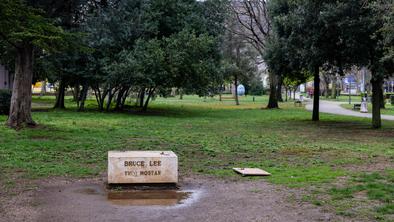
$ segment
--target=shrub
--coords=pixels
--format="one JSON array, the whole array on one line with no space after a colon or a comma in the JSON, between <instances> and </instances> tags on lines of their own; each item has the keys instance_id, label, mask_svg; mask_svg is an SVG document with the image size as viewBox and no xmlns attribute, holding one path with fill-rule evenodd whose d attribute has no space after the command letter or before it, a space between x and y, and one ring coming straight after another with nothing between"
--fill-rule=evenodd
<instances>
[{"instance_id":1,"label":"shrub","mask_svg":"<svg viewBox=\"0 0 394 222\"><path fill-rule=\"evenodd\" d=\"M394 105L394 95L390 95L391 106L392 105Z\"/></svg>"},{"instance_id":2,"label":"shrub","mask_svg":"<svg viewBox=\"0 0 394 222\"><path fill-rule=\"evenodd\" d=\"M11 97L11 91L9 90L0 90L0 115L8 115L10 109Z\"/></svg>"},{"instance_id":3,"label":"shrub","mask_svg":"<svg viewBox=\"0 0 394 222\"><path fill-rule=\"evenodd\" d=\"M247 90L246 90L248 95L260 96L265 94L265 90L262 82L260 81L252 81L249 87L247 85Z\"/></svg>"}]
</instances>

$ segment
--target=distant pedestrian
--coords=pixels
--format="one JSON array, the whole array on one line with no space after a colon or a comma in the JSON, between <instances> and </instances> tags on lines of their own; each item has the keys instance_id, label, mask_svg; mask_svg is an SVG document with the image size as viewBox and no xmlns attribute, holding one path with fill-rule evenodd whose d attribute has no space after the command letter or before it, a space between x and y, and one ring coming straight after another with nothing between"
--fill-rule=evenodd
<instances>
[{"instance_id":1,"label":"distant pedestrian","mask_svg":"<svg viewBox=\"0 0 394 222\"><path fill-rule=\"evenodd\" d=\"M312 100L313 96L313 89L310 89L308 90L309 98L311 98Z\"/></svg>"},{"instance_id":2,"label":"distant pedestrian","mask_svg":"<svg viewBox=\"0 0 394 222\"><path fill-rule=\"evenodd\" d=\"M362 100L360 108L360 112L363 113L368 113L368 109L367 98L367 94L365 94L362 98Z\"/></svg>"}]
</instances>

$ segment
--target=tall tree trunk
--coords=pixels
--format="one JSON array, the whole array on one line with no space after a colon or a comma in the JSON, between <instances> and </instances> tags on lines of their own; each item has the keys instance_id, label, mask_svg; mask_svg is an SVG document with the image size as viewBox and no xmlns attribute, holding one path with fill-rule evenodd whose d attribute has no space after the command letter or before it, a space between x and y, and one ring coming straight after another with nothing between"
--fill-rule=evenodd
<instances>
[{"instance_id":1,"label":"tall tree trunk","mask_svg":"<svg viewBox=\"0 0 394 222\"><path fill-rule=\"evenodd\" d=\"M279 102L283 102L282 91L283 78L281 75L277 77L277 91L276 96L277 94L277 99Z\"/></svg>"},{"instance_id":2,"label":"tall tree trunk","mask_svg":"<svg viewBox=\"0 0 394 222\"><path fill-rule=\"evenodd\" d=\"M335 75L332 79L332 86L331 97L332 99L336 99L337 95L337 78Z\"/></svg>"},{"instance_id":3,"label":"tall tree trunk","mask_svg":"<svg viewBox=\"0 0 394 222\"><path fill-rule=\"evenodd\" d=\"M330 95L329 92L329 85L328 81L325 81L325 98L328 99Z\"/></svg>"},{"instance_id":4,"label":"tall tree trunk","mask_svg":"<svg viewBox=\"0 0 394 222\"><path fill-rule=\"evenodd\" d=\"M56 102L54 108L63 109L65 109L64 99L65 97L65 90L66 86L65 85L65 81L62 79L61 78L59 85L58 93L56 98Z\"/></svg>"},{"instance_id":5,"label":"tall tree trunk","mask_svg":"<svg viewBox=\"0 0 394 222\"><path fill-rule=\"evenodd\" d=\"M104 111L104 105L105 99L108 93L109 93L109 89L107 88L103 88L105 89L101 92L99 87L98 85L95 91L96 97L98 103L98 107L99 111Z\"/></svg>"},{"instance_id":6,"label":"tall tree trunk","mask_svg":"<svg viewBox=\"0 0 394 222\"><path fill-rule=\"evenodd\" d=\"M122 102L123 95L125 92L126 91L125 88L121 88L121 90L119 90L119 91L116 98L116 104L115 109L116 111L120 111L121 110Z\"/></svg>"},{"instance_id":7,"label":"tall tree trunk","mask_svg":"<svg viewBox=\"0 0 394 222\"><path fill-rule=\"evenodd\" d=\"M240 105L239 101L238 92L238 76L236 75L234 75L234 84L235 90L234 88L235 95L235 99L236 105Z\"/></svg>"},{"instance_id":8,"label":"tall tree trunk","mask_svg":"<svg viewBox=\"0 0 394 222\"><path fill-rule=\"evenodd\" d=\"M286 93L285 98L286 103L288 100L288 90L289 92L288 87L285 87L285 95ZM291 89L290 91L290 100L291 98Z\"/></svg>"},{"instance_id":9,"label":"tall tree trunk","mask_svg":"<svg viewBox=\"0 0 394 222\"><path fill-rule=\"evenodd\" d=\"M183 100L183 91L180 87L179 92L180 96L179 94L180 97L178 98L181 100Z\"/></svg>"},{"instance_id":10,"label":"tall tree trunk","mask_svg":"<svg viewBox=\"0 0 394 222\"><path fill-rule=\"evenodd\" d=\"M103 111L103 102L101 92L99 87L97 84L96 88L93 88L94 90L95 95L98 107L99 110L102 111Z\"/></svg>"},{"instance_id":11,"label":"tall tree trunk","mask_svg":"<svg viewBox=\"0 0 394 222\"><path fill-rule=\"evenodd\" d=\"M138 107L140 103L139 104L140 98L140 92L141 94L140 89L137 93L136 97L135 106Z\"/></svg>"},{"instance_id":12,"label":"tall tree trunk","mask_svg":"<svg viewBox=\"0 0 394 222\"><path fill-rule=\"evenodd\" d=\"M119 108L123 109L127 98L129 94L130 90L130 88L128 88L127 87L126 92L125 91L122 98L121 107Z\"/></svg>"},{"instance_id":13,"label":"tall tree trunk","mask_svg":"<svg viewBox=\"0 0 394 222\"><path fill-rule=\"evenodd\" d=\"M295 87L293 90L293 99L296 100L296 91L298 87Z\"/></svg>"},{"instance_id":14,"label":"tall tree trunk","mask_svg":"<svg viewBox=\"0 0 394 222\"><path fill-rule=\"evenodd\" d=\"M269 101L267 107L268 109L272 109L279 108L278 103L277 94L276 96L277 91L276 86L277 86L277 82L276 75L269 73L270 89Z\"/></svg>"},{"instance_id":15,"label":"tall tree trunk","mask_svg":"<svg viewBox=\"0 0 394 222\"><path fill-rule=\"evenodd\" d=\"M101 95L100 90L97 86L97 88L92 87L93 90L95 95L96 100L98 107L99 109L100 107L100 99L99 99Z\"/></svg>"},{"instance_id":16,"label":"tall tree trunk","mask_svg":"<svg viewBox=\"0 0 394 222\"><path fill-rule=\"evenodd\" d=\"M235 74L234 77L234 82L235 88L234 93L235 91L235 97L236 105L240 105L239 101L238 92L238 74ZM236 66L239 67L240 67L240 45L237 44L236 49Z\"/></svg>"},{"instance_id":17,"label":"tall tree trunk","mask_svg":"<svg viewBox=\"0 0 394 222\"><path fill-rule=\"evenodd\" d=\"M151 88L153 89L149 89L148 94L148 96L143 106L142 111L145 112L147 111L147 109L150 99L152 96L155 90L155 88Z\"/></svg>"},{"instance_id":18,"label":"tall tree trunk","mask_svg":"<svg viewBox=\"0 0 394 222\"><path fill-rule=\"evenodd\" d=\"M17 50L16 54L15 67L15 73L13 85L9 116L6 124L10 127L17 129L27 125L32 126L36 125L32 118L31 113L32 84L33 72L33 46L30 43Z\"/></svg>"},{"instance_id":19,"label":"tall tree trunk","mask_svg":"<svg viewBox=\"0 0 394 222\"><path fill-rule=\"evenodd\" d=\"M383 79L379 77L374 77L371 79L372 89L372 124L373 128L381 128L381 115L380 111L381 105L380 107L381 99L380 93L383 83Z\"/></svg>"},{"instance_id":20,"label":"tall tree trunk","mask_svg":"<svg viewBox=\"0 0 394 222\"><path fill-rule=\"evenodd\" d=\"M106 106L106 110L107 112L109 111L111 107L112 101L113 98L116 93L117 89L111 90L113 89L109 89L107 102Z\"/></svg>"},{"instance_id":21,"label":"tall tree trunk","mask_svg":"<svg viewBox=\"0 0 394 222\"><path fill-rule=\"evenodd\" d=\"M74 87L73 94L73 99L74 101L78 101L78 100L80 96L80 87L78 83L76 83Z\"/></svg>"},{"instance_id":22,"label":"tall tree trunk","mask_svg":"<svg viewBox=\"0 0 394 222\"><path fill-rule=\"evenodd\" d=\"M85 107L83 106L85 106L85 102L87 97L88 89L89 88L88 84L84 84L82 88L82 90L80 94L80 97L78 99L80 102L79 106L78 111L84 111Z\"/></svg>"},{"instance_id":23,"label":"tall tree trunk","mask_svg":"<svg viewBox=\"0 0 394 222\"><path fill-rule=\"evenodd\" d=\"M320 82L319 67L316 67L314 71L314 92L313 105L313 109L312 120L315 121L319 121L319 106L320 88Z\"/></svg>"},{"instance_id":24,"label":"tall tree trunk","mask_svg":"<svg viewBox=\"0 0 394 222\"><path fill-rule=\"evenodd\" d=\"M140 91L139 107L143 107L144 103L145 93L145 88L142 88Z\"/></svg>"},{"instance_id":25,"label":"tall tree trunk","mask_svg":"<svg viewBox=\"0 0 394 222\"><path fill-rule=\"evenodd\" d=\"M79 84L76 84L74 88L73 96L73 100L76 101L78 109L79 111L80 103L81 93L82 93L80 89Z\"/></svg>"},{"instance_id":26,"label":"tall tree trunk","mask_svg":"<svg viewBox=\"0 0 394 222\"><path fill-rule=\"evenodd\" d=\"M44 96L46 92L46 81L41 81L41 85L42 83L41 88L40 97Z\"/></svg>"},{"instance_id":27,"label":"tall tree trunk","mask_svg":"<svg viewBox=\"0 0 394 222\"><path fill-rule=\"evenodd\" d=\"M385 98L384 93L383 84L382 82L382 86L379 91L380 99L380 107L381 109L385 109ZM383 83L383 80L382 81Z\"/></svg>"}]
</instances>

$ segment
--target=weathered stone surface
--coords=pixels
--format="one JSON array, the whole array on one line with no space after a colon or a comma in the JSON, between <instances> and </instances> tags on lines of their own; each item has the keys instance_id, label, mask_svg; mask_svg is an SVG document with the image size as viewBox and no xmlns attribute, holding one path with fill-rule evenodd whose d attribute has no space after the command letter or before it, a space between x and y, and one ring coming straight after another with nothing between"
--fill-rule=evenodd
<instances>
[{"instance_id":1,"label":"weathered stone surface","mask_svg":"<svg viewBox=\"0 0 394 222\"><path fill-rule=\"evenodd\" d=\"M150 183L178 183L178 159L175 153L171 151L108 151L108 184L127 184Z\"/></svg>"}]
</instances>

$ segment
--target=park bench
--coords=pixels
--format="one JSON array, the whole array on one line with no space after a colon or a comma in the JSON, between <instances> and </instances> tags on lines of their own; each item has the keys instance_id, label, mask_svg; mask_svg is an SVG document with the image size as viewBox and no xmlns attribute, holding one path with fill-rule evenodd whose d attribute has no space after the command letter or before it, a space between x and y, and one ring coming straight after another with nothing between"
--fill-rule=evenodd
<instances>
[{"instance_id":1,"label":"park bench","mask_svg":"<svg viewBox=\"0 0 394 222\"><path fill-rule=\"evenodd\" d=\"M294 103L295 106L297 106L301 107L302 105L302 101L300 100L296 100Z\"/></svg>"},{"instance_id":2,"label":"park bench","mask_svg":"<svg viewBox=\"0 0 394 222\"><path fill-rule=\"evenodd\" d=\"M361 104L354 104L353 106L353 110L360 110L361 106Z\"/></svg>"}]
</instances>

